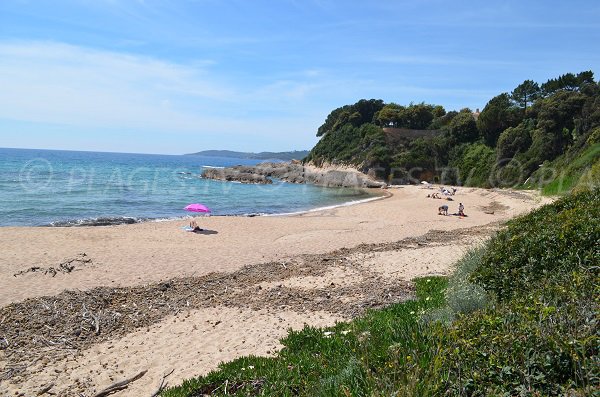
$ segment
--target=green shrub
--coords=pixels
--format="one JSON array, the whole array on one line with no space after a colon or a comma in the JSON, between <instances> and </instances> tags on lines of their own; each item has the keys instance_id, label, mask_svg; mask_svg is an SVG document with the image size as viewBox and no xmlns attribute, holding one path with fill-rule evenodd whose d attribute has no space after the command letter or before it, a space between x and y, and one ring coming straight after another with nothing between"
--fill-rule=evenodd
<instances>
[{"instance_id":1,"label":"green shrub","mask_svg":"<svg viewBox=\"0 0 600 397\"><path fill-rule=\"evenodd\" d=\"M482 258L485 252L485 245L468 251L462 259L458 262L452 275L449 279L448 286L446 290L446 302L453 312L459 314L467 314L484 308L490 303L490 298L487 292L479 285L472 283L469 279L471 275L481 264Z\"/></svg>"},{"instance_id":2,"label":"green shrub","mask_svg":"<svg viewBox=\"0 0 600 397\"><path fill-rule=\"evenodd\" d=\"M482 143L475 143L471 144L465 144L455 147L451 152L449 166L458 171L458 177L456 181L459 184L469 186L489 186L493 168L495 161L495 153L493 149Z\"/></svg>"},{"instance_id":3,"label":"green shrub","mask_svg":"<svg viewBox=\"0 0 600 397\"><path fill-rule=\"evenodd\" d=\"M438 391L451 395L485 396L490 395L588 395L599 387L598 349L600 345L598 321L600 282L598 267L600 260L600 196L598 190L570 196L513 221L491 241L470 278L498 298L496 304L457 318L448 330L438 336L443 339L442 364L443 371L447 376Z\"/></svg>"},{"instance_id":4,"label":"green shrub","mask_svg":"<svg viewBox=\"0 0 600 397\"><path fill-rule=\"evenodd\" d=\"M587 190L594 190L600 188L600 158L594 165L580 177L574 189L574 192L577 193Z\"/></svg>"},{"instance_id":5,"label":"green shrub","mask_svg":"<svg viewBox=\"0 0 600 397\"><path fill-rule=\"evenodd\" d=\"M527 293L533 285L556 276L576 269L581 266L589 266L600 263L600 210L600 190L594 190L567 197L551 205L545 206L524 217L509 221L507 229L502 231L490 244L489 249L485 254L481 265L474 273L474 280L487 290L492 292L501 300L509 300L514 294Z\"/></svg>"}]
</instances>

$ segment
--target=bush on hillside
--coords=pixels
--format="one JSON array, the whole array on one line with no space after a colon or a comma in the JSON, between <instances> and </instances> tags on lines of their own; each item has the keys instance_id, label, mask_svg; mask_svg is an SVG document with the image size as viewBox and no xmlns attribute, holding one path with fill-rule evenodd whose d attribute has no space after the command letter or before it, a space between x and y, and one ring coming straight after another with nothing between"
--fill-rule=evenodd
<instances>
[{"instance_id":1,"label":"bush on hillside","mask_svg":"<svg viewBox=\"0 0 600 397\"><path fill-rule=\"evenodd\" d=\"M600 208L600 190L594 190L567 197L552 205L545 206L524 217L509 221L507 229L498 234L491 242L480 267L474 273L475 281L489 291L494 293L501 301L506 301L516 294L529 293L532 285L536 285L582 267L588 268L600 263Z\"/></svg>"},{"instance_id":2,"label":"bush on hillside","mask_svg":"<svg viewBox=\"0 0 600 397\"><path fill-rule=\"evenodd\" d=\"M456 179L453 183L472 186L482 186L489 187L495 162L495 154L493 149L482 143L475 143L473 144L465 144L454 147L451 151L449 165L451 169L455 170Z\"/></svg>"},{"instance_id":3,"label":"bush on hillside","mask_svg":"<svg viewBox=\"0 0 600 397\"><path fill-rule=\"evenodd\" d=\"M514 220L490 242L479 260L475 256L471 280L497 299L496 305L459 317L440 338L444 340L443 345L441 372L449 374L438 391L451 395L485 396L492 395L587 395L599 387L600 375L597 360L600 343L598 321L600 282L598 265L600 261L600 190L596 189L565 198L523 217Z\"/></svg>"}]
</instances>

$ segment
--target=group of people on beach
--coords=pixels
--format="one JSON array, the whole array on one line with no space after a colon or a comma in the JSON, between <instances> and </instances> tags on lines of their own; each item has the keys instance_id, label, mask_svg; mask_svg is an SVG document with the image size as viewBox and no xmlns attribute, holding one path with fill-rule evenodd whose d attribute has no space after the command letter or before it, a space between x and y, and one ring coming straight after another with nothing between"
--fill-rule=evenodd
<instances>
[{"instance_id":1,"label":"group of people on beach","mask_svg":"<svg viewBox=\"0 0 600 397\"><path fill-rule=\"evenodd\" d=\"M427 195L427 198L440 199L445 199L449 201L453 201L453 199L449 196L453 196L457 193L457 188L452 187L454 188L449 189L444 187L441 187L439 192L432 193ZM441 195L445 196L446 197L442 197Z\"/></svg>"},{"instance_id":2,"label":"group of people on beach","mask_svg":"<svg viewBox=\"0 0 600 397\"><path fill-rule=\"evenodd\" d=\"M441 197L440 194L444 195L446 200L453 201L453 199L448 196L453 196L457 193L457 188L452 187L451 190L445 187L441 187L439 193L437 192L427 195L428 198L441 199L445 198ZM449 209L448 205L443 205L438 207L438 215L448 215L448 211ZM458 213L454 214L462 217L466 216L464 213L464 205L460 202L458 208Z\"/></svg>"},{"instance_id":3,"label":"group of people on beach","mask_svg":"<svg viewBox=\"0 0 600 397\"><path fill-rule=\"evenodd\" d=\"M448 215L448 211L449 209L448 205L443 205L439 207L438 208L438 215ZM457 215L463 217L467 216L464 213L464 205L461 203L459 203L458 209L458 213L453 215Z\"/></svg>"},{"instance_id":4,"label":"group of people on beach","mask_svg":"<svg viewBox=\"0 0 600 397\"><path fill-rule=\"evenodd\" d=\"M437 193L429 194L428 193L427 198L440 199L445 199L449 201L453 201L454 200L450 197L442 197L441 198L440 193L436 192Z\"/></svg>"}]
</instances>

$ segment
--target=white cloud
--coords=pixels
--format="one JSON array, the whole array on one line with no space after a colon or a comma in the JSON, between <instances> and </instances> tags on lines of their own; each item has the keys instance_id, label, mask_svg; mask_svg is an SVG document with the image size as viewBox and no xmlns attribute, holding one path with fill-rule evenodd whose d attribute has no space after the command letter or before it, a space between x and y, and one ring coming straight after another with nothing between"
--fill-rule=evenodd
<instances>
[{"instance_id":1,"label":"white cloud","mask_svg":"<svg viewBox=\"0 0 600 397\"><path fill-rule=\"evenodd\" d=\"M297 104L308 102L312 85L294 80L267 80L258 86L252 82L236 85L226 82L214 69L219 66L212 60L195 60L185 65L142 56L97 50L53 42L12 42L0 44L0 108L0 119L27 123L45 128L49 125L61 125L82 135L97 136L99 142L105 138L98 131L147 131L148 142L164 140L164 135L186 136L201 143L203 136L221 137L223 148L230 148L238 144L252 142L255 146L249 150L306 148L314 144L314 133L319 121L312 117L318 113ZM24 136L19 146L28 146L28 138ZM162 149L157 144L156 153Z\"/></svg>"},{"instance_id":2,"label":"white cloud","mask_svg":"<svg viewBox=\"0 0 600 397\"><path fill-rule=\"evenodd\" d=\"M4 88L0 94L0 117L28 121L62 123L72 125L87 125L91 123L105 125L134 126L138 127L168 125L190 126L207 120L202 117L201 107L206 104L231 100L236 94L235 90L212 82L203 69L164 62L150 58L93 50L57 43L0 44L0 57L4 60L0 66L0 85ZM183 103L190 105L185 112L176 106ZM162 106L167 100L172 106ZM191 113L194 105L200 108Z\"/></svg>"}]
</instances>

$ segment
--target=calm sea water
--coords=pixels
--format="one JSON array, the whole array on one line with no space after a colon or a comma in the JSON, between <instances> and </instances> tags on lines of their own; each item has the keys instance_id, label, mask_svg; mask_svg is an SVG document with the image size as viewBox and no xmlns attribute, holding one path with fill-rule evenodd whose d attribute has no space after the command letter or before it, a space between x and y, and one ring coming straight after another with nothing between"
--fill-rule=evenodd
<instances>
[{"instance_id":1,"label":"calm sea water","mask_svg":"<svg viewBox=\"0 0 600 397\"><path fill-rule=\"evenodd\" d=\"M177 218L191 215L182 208L191 203L202 203L211 208L213 215L244 215L289 213L337 205L371 198L369 194L356 189L338 189L286 183L277 181L272 185L251 185L200 179L203 166L222 167L240 164L247 165L257 164L257 160L194 156L110 153L0 148L0 226L19 225L53 225L58 226L111 224Z\"/></svg>"}]
</instances>

